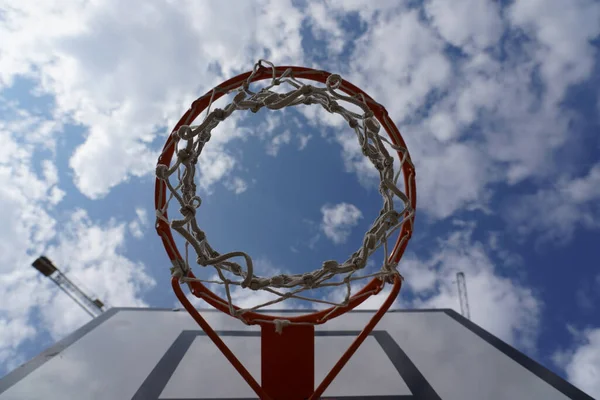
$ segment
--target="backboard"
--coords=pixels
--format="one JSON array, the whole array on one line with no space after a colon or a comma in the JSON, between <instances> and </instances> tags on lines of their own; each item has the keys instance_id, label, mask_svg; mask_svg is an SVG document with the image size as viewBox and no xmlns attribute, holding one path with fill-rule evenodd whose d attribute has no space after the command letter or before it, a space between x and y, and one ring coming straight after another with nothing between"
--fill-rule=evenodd
<instances>
[{"instance_id":1,"label":"backboard","mask_svg":"<svg viewBox=\"0 0 600 400\"><path fill-rule=\"evenodd\" d=\"M112 308L35 358L0 380L0 400L45 399L136 399L252 399L256 396L186 311L163 309ZM364 399L485 399L489 400L512 399L592 399L553 373L452 310L399 310L389 311L326 391L324 398L353 400ZM315 381L320 382L375 311L352 311L316 328L315 341ZM203 315L251 373L260 383L260 327L243 325L240 321L215 310L203 310ZM289 316L294 311L282 312Z\"/></svg>"}]
</instances>

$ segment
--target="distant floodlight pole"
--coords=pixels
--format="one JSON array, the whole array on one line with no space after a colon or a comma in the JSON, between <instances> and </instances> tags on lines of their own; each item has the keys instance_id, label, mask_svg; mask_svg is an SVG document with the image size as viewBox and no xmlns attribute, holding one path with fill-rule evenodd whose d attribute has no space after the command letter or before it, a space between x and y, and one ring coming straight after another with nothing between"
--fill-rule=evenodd
<instances>
[{"instance_id":1,"label":"distant floodlight pole","mask_svg":"<svg viewBox=\"0 0 600 400\"><path fill-rule=\"evenodd\" d=\"M465 276L463 272L459 272L456 274L458 290L460 306L461 310L461 314L468 319L470 319L470 312L467 293L466 280Z\"/></svg>"},{"instance_id":2,"label":"distant floodlight pole","mask_svg":"<svg viewBox=\"0 0 600 400\"><path fill-rule=\"evenodd\" d=\"M94 318L104 312L104 304L98 299L94 300L87 295L72 282L45 256L41 256L32 263L32 266L42 274L51 280L86 312Z\"/></svg>"}]
</instances>

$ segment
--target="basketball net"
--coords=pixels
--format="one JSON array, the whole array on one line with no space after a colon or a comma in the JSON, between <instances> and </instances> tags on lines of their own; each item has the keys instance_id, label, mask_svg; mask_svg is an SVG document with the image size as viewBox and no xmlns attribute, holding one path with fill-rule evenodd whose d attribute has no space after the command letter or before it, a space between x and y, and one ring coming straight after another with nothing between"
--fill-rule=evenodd
<instances>
[{"instance_id":1,"label":"basketball net","mask_svg":"<svg viewBox=\"0 0 600 400\"><path fill-rule=\"evenodd\" d=\"M318 398L392 304L400 289L402 278L397 269L398 263L412 234L416 203L415 171L403 138L383 107L360 89L335 74L301 67L276 67L268 61L260 60L251 71L228 80L196 100L178 123L165 144L156 169L155 201L158 233L172 262L172 283L177 297L211 339L261 398ZM284 273L268 277L257 275L252 258L244 251L219 252L214 249L196 218L197 210L203 204L196 185L198 161L215 128L237 111L259 112L263 108L274 110L315 105L344 119L355 136L362 152L379 174L379 191L384 201L378 215L366 232L359 248L344 261L327 260L309 273ZM321 324L356 307L371 295L379 293L387 283L394 283L387 300L317 389L313 392L314 365L311 365L314 349L314 325ZM263 369L263 385L259 385L196 310L181 290L179 283L186 283L193 294L204 299L211 305L247 324L259 324L262 328L262 363L271 367ZM313 302L315 309L328 308L300 316L285 317L267 315L262 309L290 299ZM250 307L243 308L234 305L231 291L236 287L269 293L271 299ZM215 273L210 279L197 278L192 271L192 265L213 268ZM383 262L373 271L366 267L370 257L379 249L383 249ZM335 296L314 296L315 290L340 290L344 292L341 302L332 300ZM212 109L213 103L226 94L233 94L233 100L222 108ZM176 231L185 242L185 251L182 257L170 230ZM220 297L206 286L221 285L226 296ZM281 371L297 372L302 378L278 377ZM267 84L255 90L252 83L267 79ZM169 206L175 203L179 213L171 216ZM353 293L361 280L371 280ZM297 351L297 362L288 352L293 350ZM192 124L204 111L200 124ZM380 135L382 126L390 139ZM391 156L388 149L397 152L397 159ZM389 242L392 236L397 237L393 247ZM317 87L306 81L321 83ZM402 174L403 184L397 183Z\"/></svg>"}]
</instances>

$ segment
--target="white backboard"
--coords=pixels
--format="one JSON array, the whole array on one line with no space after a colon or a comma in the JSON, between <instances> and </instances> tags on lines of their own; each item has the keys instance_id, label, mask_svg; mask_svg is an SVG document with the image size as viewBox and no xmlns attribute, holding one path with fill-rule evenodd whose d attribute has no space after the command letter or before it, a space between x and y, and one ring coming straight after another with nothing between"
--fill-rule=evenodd
<instances>
[{"instance_id":1,"label":"white backboard","mask_svg":"<svg viewBox=\"0 0 600 400\"><path fill-rule=\"evenodd\" d=\"M107 399L251 399L256 397L250 388L187 313L181 310L115 308L108 311L40 355L0 380L0 400ZM397 310L388 312L327 390L324 399L441 399L445 400L592 399L550 371L451 310ZM315 351L315 385L319 383L374 313L370 311L355 311L342 316L316 328ZM246 326L237 320L214 310L203 310L203 315L251 373L260 383L260 328Z\"/></svg>"}]
</instances>

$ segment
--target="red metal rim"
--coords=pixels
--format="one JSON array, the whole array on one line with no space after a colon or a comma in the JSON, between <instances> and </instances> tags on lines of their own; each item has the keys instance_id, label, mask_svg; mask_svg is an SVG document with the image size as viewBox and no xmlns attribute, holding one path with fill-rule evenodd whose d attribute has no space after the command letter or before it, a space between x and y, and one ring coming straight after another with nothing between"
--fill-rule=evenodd
<instances>
[{"instance_id":1,"label":"red metal rim","mask_svg":"<svg viewBox=\"0 0 600 400\"><path fill-rule=\"evenodd\" d=\"M211 90L193 102L191 107L180 119L169 136L158 160L158 165L170 165L175 149L174 133L183 125L192 121L209 106L211 99L215 101L231 90L240 87L251 75L253 71L248 71L224 82L217 86L218 91ZM369 297L380 292L385 283L378 278L374 278L361 290L352 296L345 307L334 307L295 317L285 317L291 322L308 322L318 324L323 323L355 308ZM378 120L389 136L392 143L406 148L406 145L397 127L389 117L386 109L361 89L346 81L342 80L339 90L351 96L359 94L363 95L374 116ZM260 65L250 82L254 82L273 78L273 71L276 77L280 77L286 70L291 69L294 76L301 79L311 80L325 84L331 73L303 67L291 66L282 66L272 69ZM227 301L214 293L200 282L190 282L192 293L204 299L207 303L225 313L230 315L230 310ZM177 247L168 223L159 219L156 225L156 229L163 242L166 251L171 261L177 261L183 259ZM410 221L403 225L400 232L390 257L392 261L398 262L402 256L412 233L413 226ZM416 195L415 172L411 162L405 162L402 167L406 191L413 210L416 210ZM158 177L155 181L155 210L162 210L166 202L167 196L167 185ZM256 324L260 321L273 321L282 317L254 312L245 312L242 319L249 324ZM405 157L410 160L408 149L406 154L399 153L399 157ZM195 277L190 270L188 277ZM239 311L239 306L234 308Z\"/></svg>"}]
</instances>

